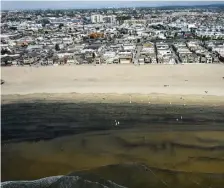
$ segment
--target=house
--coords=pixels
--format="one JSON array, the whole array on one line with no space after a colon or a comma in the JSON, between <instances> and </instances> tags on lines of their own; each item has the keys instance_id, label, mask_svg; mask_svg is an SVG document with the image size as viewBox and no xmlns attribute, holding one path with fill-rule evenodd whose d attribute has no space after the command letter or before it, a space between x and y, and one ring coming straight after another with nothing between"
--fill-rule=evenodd
<instances>
[{"instance_id":1,"label":"house","mask_svg":"<svg viewBox=\"0 0 224 188\"><path fill-rule=\"evenodd\" d=\"M200 63L206 63L207 61L206 57L202 56L201 55Z\"/></svg>"},{"instance_id":2,"label":"house","mask_svg":"<svg viewBox=\"0 0 224 188\"><path fill-rule=\"evenodd\" d=\"M145 25L147 22L147 20L141 19L143 20L137 19L130 19L128 20L124 20L124 23L127 24L131 25L132 24L141 24Z\"/></svg>"},{"instance_id":3,"label":"house","mask_svg":"<svg viewBox=\"0 0 224 188\"><path fill-rule=\"evenodd\" d=\"M122 64L128 64L132 63L132 53L130 52L120 52L118 53L119 59L119 63Z\"/></svg>"},{"instance_id":4,"label":"house","mask_svg":"<svg viewBox=\"0 0 224 188\"><path fill-rule=\"evenodd\" d=\"M157 43L156 44L157 50L168 50L169 49L169 45L165 43L161 42Z\"/></svg>"},{"instance_id":5,"label":"house","mask_svg":"<svg viewBox=\"0 0 224 188\"><path fill-rule=\"evenodd\" d=\"M210 54L206 54L205 58L206 56L206 63L213 63L213 59L211 55Z\"/></svg>"},{"instance_id":6,"label":"house","mask_svg":"<svg viewBox=\"0 0 224 188\"><path fill-rule=\"evenodd\" d=\"M152 61L150 57L149 56L145 56L144 60L145 64L149 64L153 62Z\"/></svg>"},{"instance_id":7,"label":"house","mask_svg":"<svg viewBox=\"0 0 224 188\"><path fill-rule=\"evenodd\" d=\"M140 55L139 60L138 58L138 63L142 65L145 64L145 55Z\"/></svg>"},{"instance_id":8,"label":"house","mask_svg":"<svg viewBox=\"0 0 224 188\"><path fill-rule=\"evenodd\" d=\"M156 64L157 63L157 59L156 54L151 54L150 56L151 62L152 64Z\"/></svg>"},{"instance_id":9,"label":"house","mask_svg":"<svg viewBox=\"0 0 224 188\"><path fill-rule=\"evenodd\" d=\"M113 64L114 62L115 60L115 63L117 59L118 61L118 58L116 54L118 54L114 51L105 51L103 55L102 56L102 62L108 64Z\"/></svg>"},{"instance_id":10,"label":"house","mask_svg":"<svg viewBox=\"0 0 224 188\"><path fill-rule=\"evenodd\" d=\"M101 58L98 57L94 59L94 63L97 64L101 64L102 62L101 63Z\"/></svg>"},{"instance_id":11,"label":"house","mask_svg":"<svg viewBox=\"0 0 224 188\"><path fill-rule=\"evenodd\" d=\"M200 61L200 56L195 55L197 54L189 53L181 53L179 56L182 63L199 63Z\"/></svg>"}]
</instances>

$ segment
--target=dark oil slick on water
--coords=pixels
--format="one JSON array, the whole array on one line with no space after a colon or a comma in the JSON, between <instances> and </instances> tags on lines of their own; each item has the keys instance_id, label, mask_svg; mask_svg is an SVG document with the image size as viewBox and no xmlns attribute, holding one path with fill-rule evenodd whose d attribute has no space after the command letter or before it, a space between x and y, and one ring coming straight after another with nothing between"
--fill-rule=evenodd
<instances>
[{"instance_id":1,"label":"dark oil slick on water","mask_svg":"<svg viewBox=\"0 0 224 188\"><path fill-rule=\"evenodd\" d=\"M135 103L129 104L93 103L53 102L49 103L34 101L35 102L2 104L2 181L17 180L32 180L48 176L67 175L58 177L41 187L57 187L67 185L78 187L142 187L153 187L157 188L170 187L174 188L179 187L209 187L220 188L224 186L224 106L209 107L197 106L142 104ZM13 184L6 184L3 186L8 187ZM50 152L45 156L44 151ZM35 157L31 156L32 151ZM91 182L99 182L96 184Z\"/></svg>"},{"instance_id":2,"label":"dark oil slick on water","mask_svg":"<svg viewBox=\"0 0 224 188\"><path fill-rule=\"evenodd\" d=\"M154 131L183 130L224 130L224 111L223 107L206 107L188 106L190 107L175 105L170 106L160 105L134 104L102 104L52 103L20 103L18 104L8 104L2 105L2 139L3 141L16 139L17 141L39 139L49 139L68 134L74 134L92 131L129 128L138 127L147 127ZM115 126L115 120L120 122L119 126Z\"/></svg>"}]
</instances>

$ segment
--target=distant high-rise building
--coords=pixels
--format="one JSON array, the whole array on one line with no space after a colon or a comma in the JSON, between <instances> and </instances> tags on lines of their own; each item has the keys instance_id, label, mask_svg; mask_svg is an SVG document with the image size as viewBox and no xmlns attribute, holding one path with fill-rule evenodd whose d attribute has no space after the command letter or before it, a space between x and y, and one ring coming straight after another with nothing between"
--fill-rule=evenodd
<instances>
[{"instance_id":1,"label":"distant high-rise building","mask_svg":"<svg viewBox=\"0 0 224 188\"><path fill-rule=\"evenodd\" d=\"M102 23L103 21L103 16L99 14L95 15L91 15L91 22L94 23Z\"/></svg>"},{"instance_id":2,"label":"distant high-rise building","mask_svg":"<svg viewBox=\"0 0 224 188\"><path fill-rule=\"evenodd\" d=\"M103 19L104 23L116 23L116 16L114 15L107 15L109 16L104 16Z\"/></svg>"}]
</instances>

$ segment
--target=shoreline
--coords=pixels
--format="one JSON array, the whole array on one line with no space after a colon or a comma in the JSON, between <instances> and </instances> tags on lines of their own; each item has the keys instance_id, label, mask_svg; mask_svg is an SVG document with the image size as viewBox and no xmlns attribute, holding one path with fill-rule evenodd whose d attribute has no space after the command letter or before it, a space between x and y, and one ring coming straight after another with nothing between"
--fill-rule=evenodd
<instances>
[{"instance_id":1,"label":"shoreline","mask_svg":"<svg viewBox=\"0 0 224 188\"><path fill-rule=\"evenodd\" d=\"M22 90L17 92L13 91L13 90L5 92L6 91L2 90L2 95L22 95L43 94L67 94L71 93L84 94L107 94L130 95L177 95L181 95L188 96L186 95L195 96L211 96L224 97L224 92L223 94L222 89L214 89L207 94L207 92L205 95L206 90L200 89L196 89L193 91L185 89L185 90L173 87L173 90L167 90L162 87L151 88L151 91L146 91L146 88L144 87L133 88L129 87L122 88L121 86L114 86L106 88L105 86L103 90L102 91L101 87L95 86L97 87L92 87L90 90L88 87L84 87L73 90L71 87L62 89L61 88L47 89L41 89L41 92L38 88L31 91L22 91ZM118 92L113 92L116 91Z\"/></svg>"},{"instance_id":2,"label":"shoreline","mask_svg":"<svg viewBox=\"0 0 224 188\"><path fill-rule=\"evenodd\" d=\"M25 95L17 94L1 95L2 105L7 104L24 102L24 100L27 102L47 102L52 103L57 102L88 103L112 103L117 104L115 103L134 104L146 104L151 105L149 104L175 105L188 106L186 105L201 106L224 106L224 97L220 96L206 95L189 95L183 94L185 95L169 94L155 94L157 93L152 94L132 93L121 94L113 93L35 93L33 94L23 94Z\"/></svg>"}]
</instances>

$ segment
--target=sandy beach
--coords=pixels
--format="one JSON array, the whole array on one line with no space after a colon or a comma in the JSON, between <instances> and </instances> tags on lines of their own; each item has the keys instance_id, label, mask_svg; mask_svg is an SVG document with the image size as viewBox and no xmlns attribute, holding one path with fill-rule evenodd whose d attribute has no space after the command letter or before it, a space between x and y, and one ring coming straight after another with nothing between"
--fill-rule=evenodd
<instances>
[{"instance_id":1,"label":"sandy beach","mask_svg":"<svg viewBox=\"0 0 224 188\"><path fill-rule=\"evenodd\" d=\"M2 67L1 76L5 83L2 87L2 95L13 94L51 93L69 93L73 92L80 93L115 93L120 94L124 93L159 94L207 95L224 96L224 65L218 64L213 65L209 64L194 64L190 65L147 65L143 66L125 65L110 65L88 66L81 66L35 67Z\"/></svg>"}]
</instances>

